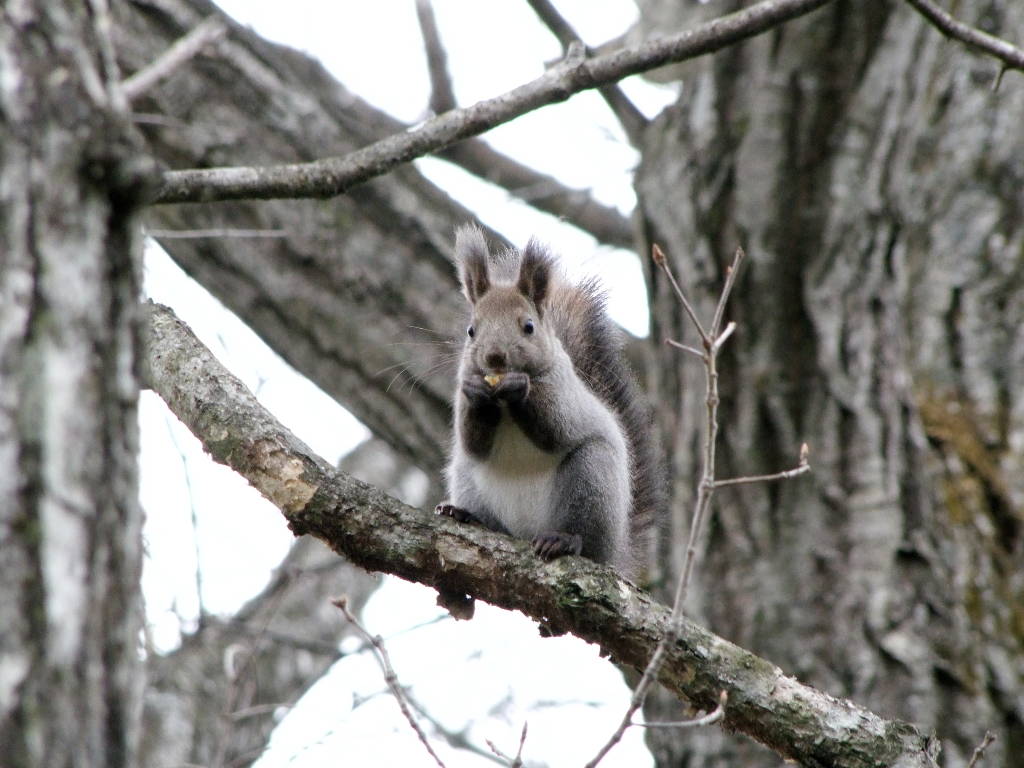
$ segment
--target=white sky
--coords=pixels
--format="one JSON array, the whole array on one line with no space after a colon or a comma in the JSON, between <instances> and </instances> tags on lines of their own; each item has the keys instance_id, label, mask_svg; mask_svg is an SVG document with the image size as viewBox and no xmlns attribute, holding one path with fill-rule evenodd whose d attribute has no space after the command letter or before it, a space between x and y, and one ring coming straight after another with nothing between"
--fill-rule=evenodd
<instances>
[{"instance_id":1,"label":"white sky","mask_svg":"<svg viewBox=\"0 0 1024 768\"><path fill-rule=\"evenodd\" d=\"M478 603L477 617L469 622L444 621L394 637L387 643L400 680L433 715L455 731L469 726L469 736L484 749L488 738L506 753L514 754L524 719L530 723L524 754L530 764L579 765L594 755L627 706L629 693L617 671L586 644L572 637L541 640L533 621ZM229 614L260 589L293 540L279 512L233 472L208 460L199 444L151 392L142 398L142 501L147 513L144 589L157 647L172 648L198 614L195 567L198 552L206 610ZM423 119L429 88L413 0L358 2L220 0L221 7L262 35L317 56L350 90L407 122ZM368 434L345 410L275 356L247 327L187 277L154 245L146 254L146 293L174 308L234 374L240 377L282 422L324 457L333 462ZM344 659L283 719L259 768L432 763L388 695L377 665L366 653ZM600 97L590 92L532 114L485 135L501 151L627 212L634 206L630 172L637 159ZM459 103L464 106L534 79L560 49L523 0L434 0ZM536 234L572 261L578 271L601 274L611 294L611 311L633 332L645 332L642 287L634 255L599 246L587 235L511 199L509 195L439 160L422 159L419 169L517 244ZM439 614L432 590L387 578L363 616L370 630L386 637ZM557 4L589 43L597 44L626 30L637 12L629 0L559 0ZM652 764L637 728L601 765L640 766ZM627 91L651 115L675 97L642 82L628 82ZM490 761L431 742L448 766L478 766ZM248 531L248 540L239 543L238 530Z\"/></svg>"}]
</instances>

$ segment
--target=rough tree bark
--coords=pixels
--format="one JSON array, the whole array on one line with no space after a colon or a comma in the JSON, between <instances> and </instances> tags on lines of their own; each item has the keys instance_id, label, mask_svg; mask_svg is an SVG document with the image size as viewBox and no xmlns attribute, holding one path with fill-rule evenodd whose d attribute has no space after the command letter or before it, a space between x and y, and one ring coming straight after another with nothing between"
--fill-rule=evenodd
<instances>
[{"instance_id":1,"label":"rough tree bark","mask_svg":"<svg viewBox=\"0 0 1024 768\"><path fill-rule=\"evenodd\" d=\"M120 100L100 3L28 1L0 5L0 408L0 566L5 592L0 604L0 757L5 766L96 766L129 768L136 765L141 681L140 632L141 517L136 476L137 329L141 247L139 200L156 179L155 166L139 160L141 144L133 136L124 99Z\"/></svg>"},{"instance_id":2,"label":"rough tree bark","mask_svg":"<svg viewBox=\"0 0 1024 768\"><path fill-rule=\"evenodd\" d=\"M722 366L722 474L759 473L791 465L804 439L812 447L812 479L720 492L693 609L709 626L824 689L939 732L946 766L963 766L987 728L999 734L985 764L1012 767L1024 752L1024 535L1024 477L1024 187L1024 82L1013 73L992 93L999 65L944 39L906 4L875 1L837 3L764 37L663 75L683 78L683 97L648 130L637 185L648 242L659 242L704 308L710 307L734 246L741 242L750 256L731 303L739 328ZM689 361L660 356L652 380L672 455L677 509L663 555L677 567L699 455L700 369ZM775 765L777 758L717 730L650 734L659 765ZM1012 40L1024 26L1024 6L1007 1L959 5L965 21ZM654 338L689 336L686 321L660 276L652 275ZM687 25L711 7L650 0L642 4L650 24Z\"/></svg>"}]
</instances>

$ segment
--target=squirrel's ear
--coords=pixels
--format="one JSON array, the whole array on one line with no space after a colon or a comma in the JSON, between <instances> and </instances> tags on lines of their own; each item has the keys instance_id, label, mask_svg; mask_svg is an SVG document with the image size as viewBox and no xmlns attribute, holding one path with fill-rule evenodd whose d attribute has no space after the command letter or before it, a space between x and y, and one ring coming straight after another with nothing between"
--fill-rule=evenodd
<instances>
[{"instance_id":1,"label":"squirrel's ear","mask_svg":"<svg viewBox=\"0 0 1024 768\"><path fill-rule=\"evenodd\" d=\"M531 239L523 250L521 256L521 262L517 287L522 294L532 301L538 312L542 312L542 305L547 295L551 276L552 261L548 252L537 240Z\"/></svg>"},{"instance_id":2,"label":"squirrel's ear","mask_svg":"<svg viewBox=\"0 0 1024 768\"><path fill-rule=\"evenodd\" d=\"M489 252L483 233L475 224L465 224L456 231L455 256L460 280L467 299L474 304L491 287L488 271Z\"/></svg>"}]
</instances>

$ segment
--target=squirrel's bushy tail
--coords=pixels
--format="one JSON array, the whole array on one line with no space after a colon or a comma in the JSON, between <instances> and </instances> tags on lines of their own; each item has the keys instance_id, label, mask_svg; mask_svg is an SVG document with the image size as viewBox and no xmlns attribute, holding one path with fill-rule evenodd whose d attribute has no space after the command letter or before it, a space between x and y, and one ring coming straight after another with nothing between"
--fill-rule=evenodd
<instances>
[{"instance_id":1,"label":"squirrel's bushy tail","mask_svg":"<svg viewBox=\"0 0 1024 768\"><path fill-rule=\"evenodd\" d=\"M625 433L629 452L631 509L630 514L631 547L639 572L645 569L652 532L662 523L667 503L666 476L662 453L657 447L651 412L624 355L624 334L606 313L606 295L597 279L591 278L574 285L563 277L556 280L547 303L547 309L552 327L572 360L576 373L596 395L615 412ZM526 247L534 252L543 251L548 259L555 263L555 258L535 240Z\"/></svg>"}]
</instances>

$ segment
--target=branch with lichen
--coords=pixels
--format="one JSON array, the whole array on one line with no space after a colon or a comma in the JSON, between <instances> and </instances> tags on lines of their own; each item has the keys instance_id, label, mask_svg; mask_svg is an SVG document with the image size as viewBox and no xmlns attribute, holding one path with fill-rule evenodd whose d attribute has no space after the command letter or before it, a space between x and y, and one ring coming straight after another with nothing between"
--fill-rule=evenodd
<instances>
[{"instance_id":1,"label":"branch with lichen","mask_svg":"<svg viewBox=\"0 0 1024 768\"><path fill-rule=\"evenodd\" d=\"M710 711L725 690L730 698L723 722L728 729L745 733L785 757L807 764L854 768L897 763L908 768L935 768L935 741L906 722L885 719L846 700L837 699L795 680L771 663L715 635L684 617L674 620L669 610L608 567L575 556L545 563L533 554L530 544L475 526L467 526L408 506L334 468L281 425L236 378L229 373L168 308L147 303L147 351L144 370L147 382L201 441L214 460L233 468L279 508L295 534L311 534L365 569L389 573L437 588L462 591L505 609L518 610L544 624L552 634L570 632L596 645L618 662L642 670L669 628L676 626L675 640L666 648L657 679L670 691Z\"/></svg>"}]
</instances>

